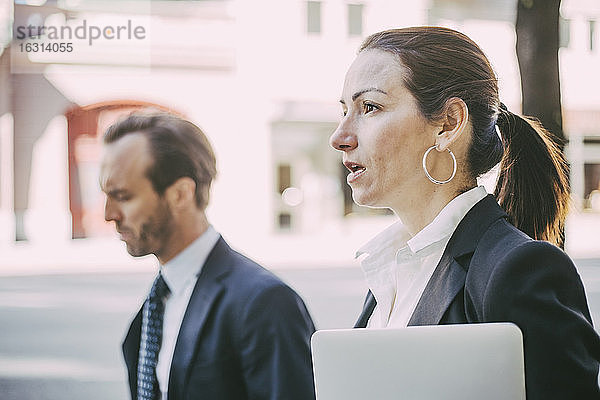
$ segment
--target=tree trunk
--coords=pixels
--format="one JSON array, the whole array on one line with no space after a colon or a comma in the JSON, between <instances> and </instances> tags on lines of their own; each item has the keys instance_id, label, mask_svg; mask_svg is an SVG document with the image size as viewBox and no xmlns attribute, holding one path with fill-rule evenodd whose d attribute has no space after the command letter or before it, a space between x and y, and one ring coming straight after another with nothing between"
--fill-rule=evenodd
<instances>
[{"instance_id":1,"label":"tree trunk","mask_svg":"<svg viewBox=\"0 0 600 400\"><path fill-rule=\"evenodd\" d=\"M531 116L540 120L543 126L556 136L556 141L561 150L564 150L565 138L562 126L558 51L559 47L559 16L560 0L518 0L516 26L517 46L517 55L521 77L523 115ZM564 249L564 227L563 227L559 244Z\"/></svg>"},{"instance_id":2,"label":"tree trunk","mask_svg":"<svg viewBox=\"0 0 600 400\"><path fill-rule=\"evenodd\" d=\"M560 92L558 51L559 45L559 14L560 0L518 0L516 27L517 43L517 54L521 77L521 84L523 100L523 114L538 118L546 129L556 135L562 148L564 139L564 134L562 128L562 118Z\"/></svg>"}]
</instances>

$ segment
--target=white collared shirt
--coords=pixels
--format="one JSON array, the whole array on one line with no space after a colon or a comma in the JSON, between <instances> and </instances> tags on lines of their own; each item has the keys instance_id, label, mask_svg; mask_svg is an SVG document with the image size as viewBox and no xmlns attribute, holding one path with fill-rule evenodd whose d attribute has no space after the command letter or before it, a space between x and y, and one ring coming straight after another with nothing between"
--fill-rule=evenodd
<instances>
[{"instance_id":1,"label":"white collared shirt","mask_svg":"<svg viewBox=\"0 0 600 400\"><path fill-rule=\"evenodd\" d=\"M479 186L468 191L451 200L439 213L433 221L412 237L400 221L387 228L358 250L356 256L368 255L360 261L367 283L377 302L376 306L368 322L368 328L406 327L414 310L443 254L445 248L453 232L470 209L487 195L484 186Z\"/></svg>"},{"instance_id":2,"label":"white collared shirt","mask_svg":"<svg viewBox=\"0 0 600 400\"><path fill-rule=\"evenodd\" d=\"M177 339L184 315L198 277L209 254L221 235L210 225L205 232L170 261L160 267L160 272L163 276L170 290L170 294L165 301L163 324L162 344L160 349L156 371L158 383L162 394L162 400L167 400L168 392L168 386L171 364Z\"/></svg>"}]
</instances>

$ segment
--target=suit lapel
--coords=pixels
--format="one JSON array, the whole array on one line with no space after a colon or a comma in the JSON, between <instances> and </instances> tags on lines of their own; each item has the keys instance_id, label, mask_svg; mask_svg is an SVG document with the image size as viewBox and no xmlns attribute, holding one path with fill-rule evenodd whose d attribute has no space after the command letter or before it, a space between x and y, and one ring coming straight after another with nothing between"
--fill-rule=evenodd
<instances>
[{"instance_id":1,"label":"suit lapel","mask_svg":"<svg viewBox=\"0 0 600 400\"><path fill-rule=\"evenodd\" d=\"M140 342L143 306L134 318L130 326L129 330L123 343L122 348L125 363L127 367L130 388L132 395L132 399L135 399L137 388L137 372L138 358Z\"/></svg>"},{"instance_id":2,"label":"suit lapel","mask_svg":"<svg viewBox=\"0 0 600 400\"><path fill-rule=\"evenodd\" d=\"M211 309L225 288L220 281L228 272L229 265L226 261L231 250L224 240L220 238L208 257L198 278L186 310L178 336L171 365L169 384L169 398L180 398L183 394L176 394L180 389L187 386L188 375L200 335Z\"/></svg>"},{"instance_id":3,"label":"suit lapel","mask_svg":"<svg viewBox=\"0 0 600 400\"><path fill-rule=\"evenodd\" d=\"M469 264L463 260L471 260L465 256L473 253L478 243L479 239L492 223L498 219L506 216L505 212L499 207L493 195L488 195L474 206L465 216L459 224L450 239L447 246L410 319L409 325L438 325L442 318L456 296L464 286Z\"/></svg>"}]
</instances>

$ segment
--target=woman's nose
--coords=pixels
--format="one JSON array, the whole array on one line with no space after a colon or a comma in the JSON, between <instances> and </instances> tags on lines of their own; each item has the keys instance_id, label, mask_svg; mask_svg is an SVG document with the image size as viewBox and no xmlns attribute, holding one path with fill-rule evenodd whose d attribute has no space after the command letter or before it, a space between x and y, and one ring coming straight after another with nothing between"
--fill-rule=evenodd
<instances>
[{"instance_id":1,"label":"woman's nose","mask_svg":"<svg viewBox=\"0 0 600 400\"><path fill-rule=\"evenodd\" d=\"M353 149L357 147L358 142L356 136L349 130L347 125L342 121L334 132L331 136L329 142L332 147L337 150L342 151L348 151Z\"/></svg>"}]
</instances>

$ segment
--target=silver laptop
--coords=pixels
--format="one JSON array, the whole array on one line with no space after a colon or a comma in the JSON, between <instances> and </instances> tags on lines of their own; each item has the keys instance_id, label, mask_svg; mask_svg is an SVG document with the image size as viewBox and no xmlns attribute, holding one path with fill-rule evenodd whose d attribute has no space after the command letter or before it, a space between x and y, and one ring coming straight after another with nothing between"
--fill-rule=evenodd
<instances>
[{"instance_id":1,"label":"silver laptop","mask_svg":"<svg viewBox=\"0 0 600 400\"><path fill-rule=\"evenodd\" d=\"M492 323L488 324L476 324L411 327L400 329L353 329L317 331L312 338L312 352L317 400L383 400L392 399L429 400L447 399L476 400L514 400L525 399L525 387L522 336L518 327L510 323Z\"/></svg>"}]
</instances>

